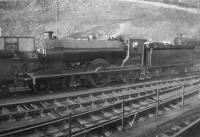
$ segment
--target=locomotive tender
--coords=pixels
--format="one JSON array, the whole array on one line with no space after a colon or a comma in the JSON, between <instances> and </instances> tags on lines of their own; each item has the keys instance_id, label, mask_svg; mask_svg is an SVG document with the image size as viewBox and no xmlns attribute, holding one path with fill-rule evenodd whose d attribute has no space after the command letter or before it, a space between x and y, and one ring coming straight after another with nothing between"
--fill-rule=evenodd
<instances>
[{"instance_id":1,"label":"locomotive tender","mask_svg":"<svg viewBox=\"0 0 200 137\"><path fill-rule=\"evenodd\" d=\"M11 84L18 83L17 78L20 78L24 76L26 72L26 64L31 60L35 58L34 53L35 46L34 44L35 42L33 37L8 37L4 36L6 37L0 37L0 90L1 92L5 92Z\"/></svg>"},{"instance_id":2,"label":"locomotive tender","mask_svg":"<svg viewBox=\"0 0 200 137\"><path fill-rule=\"evenodd\" d=\"M44 34L48 37L40 41L40 44L35 45L35 39L32 37L0 37L0 58L1 62L0 71L1 78L0 79L0 87L2 92L6 90L12 84L17 85L20 81L25 84L38 93L48 92L52 89L56 89L60 88L67 89L71 87L82 86L93 86L97 87L106 85L109 82L113 80L119 80L126 82L134 81L137 79L142 79L151 78L152 76L156 76L174 74L188 72L193 64L193 53L194 45L181 45L165 44L158 42L147 43L147 39L130 37L131 36L120 36L116 38L108 40L95 40L91 39L87 40L81 40L59 39L52 37L52 32L47 32Z\"/></svg>"}]
</instances>

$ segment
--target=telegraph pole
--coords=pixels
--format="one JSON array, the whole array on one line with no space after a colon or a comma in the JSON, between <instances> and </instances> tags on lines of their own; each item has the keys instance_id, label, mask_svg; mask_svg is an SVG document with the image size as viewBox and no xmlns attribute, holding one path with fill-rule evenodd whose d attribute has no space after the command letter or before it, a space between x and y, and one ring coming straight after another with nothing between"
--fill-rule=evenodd
<instances>
[{"instance_id":1,"label":"telegraph pole","mask_svg":"<svg viewBox=\"0 0 200 137\"><path fill-rule=\"evenodd\" d=\"M0 36L2 36L2 30L0 26Z\"/></svg>"},{"instance_id":2,"label":"telegraph pole","mask_svg":"<svg viewBox=\"0 0 200 137\"><path fill-rule=\"evenodd\" d=\"M58 38L58 17L59 13L58 0L56 0L56 35Z\"/></svg>"}]
</instances>

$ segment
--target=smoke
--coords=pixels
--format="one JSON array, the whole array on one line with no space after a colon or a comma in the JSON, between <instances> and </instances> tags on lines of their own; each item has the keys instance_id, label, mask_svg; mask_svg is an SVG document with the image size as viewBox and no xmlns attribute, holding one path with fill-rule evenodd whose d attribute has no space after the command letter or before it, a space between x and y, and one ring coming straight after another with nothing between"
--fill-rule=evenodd
<instances>
[{"instance_id":1,"label":"smoke","mask_svg":"<svg viewBox=\"0 0 200 137\"><path fill-rule=\"evenodd\" d=\"M176 35L181 33L182 34L188 35L197 36L200 34L200 26L197 24L193 26L189 25L191 24L186 23L180 24L182 23L174 24L173 22L167 21L155 22L154 24L150 24L147 22L141 26L137 26L131 21L126 21L128 22L120 23L118 26L118 28L116 28L115 34L111 34L114 35L129 35L134 37L138 37L147 38L154 41L168 41L172 42Z\"/></svg>"}]
</instances>

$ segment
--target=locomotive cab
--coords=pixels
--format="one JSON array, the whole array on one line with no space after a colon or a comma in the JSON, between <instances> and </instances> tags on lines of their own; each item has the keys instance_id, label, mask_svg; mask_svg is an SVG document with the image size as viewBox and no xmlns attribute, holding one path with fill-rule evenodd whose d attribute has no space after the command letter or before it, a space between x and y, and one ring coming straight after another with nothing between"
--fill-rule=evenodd
<instances>
[{"instance_id":1,"label":"locomotive cab","mask_svg":"<svg viewBox=\"0 0 200 137\"><path fill-rule=\"evenodd\" d=\"M137 38L129 36L124 36L126 37L123 37L125 45L128 47L127 50L126 58L123 60L123 64L121 65L126 66L133 65L133 63L135 67L138 67L143 66L144 58L144 46L147 41L147 39L143 38Z\"/></svg>"}]
</instances>

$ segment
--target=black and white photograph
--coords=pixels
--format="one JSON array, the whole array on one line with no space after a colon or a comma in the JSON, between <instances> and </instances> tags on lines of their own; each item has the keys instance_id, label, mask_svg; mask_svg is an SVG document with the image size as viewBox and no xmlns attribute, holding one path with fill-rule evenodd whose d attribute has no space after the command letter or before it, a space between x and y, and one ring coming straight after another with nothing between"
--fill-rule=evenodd
<instances>
[{"instance_id":1,"label":"black and white photograph","mask_svg":"<svg viewBox=\"0 0 200 137\"><path fill-rule=\"evenodd\" d=\"M200 137L200 0L0 0L0 137Z\"/></svg>"}]
</instances>

